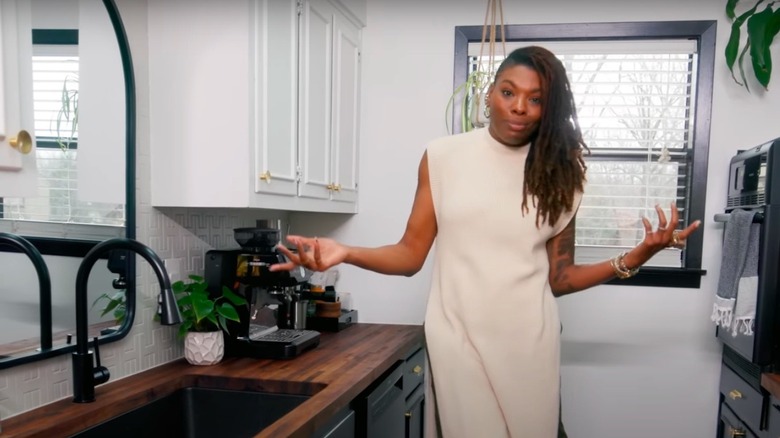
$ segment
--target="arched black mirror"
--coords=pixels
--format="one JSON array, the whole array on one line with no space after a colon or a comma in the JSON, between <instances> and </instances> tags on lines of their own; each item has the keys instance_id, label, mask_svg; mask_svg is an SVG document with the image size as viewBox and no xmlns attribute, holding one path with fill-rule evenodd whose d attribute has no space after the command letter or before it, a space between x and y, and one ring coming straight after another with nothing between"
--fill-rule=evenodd
<instances>
[{"instance_id":1,"label":"arched black mirror","mask_svg":"<svg viewBox=\"0 0 780 438\"><path fill-rule=\"evenodd\" d=\"M0 120L1 149L18 129L30 132L35 143L32 151L19 159L21 169L5 166L0 151L0 232L17 234L27 239L42 253L50 273L52 289L52 348L40 348L41 316L36 272L29 259L9 246L0 247L0 369L72 352L75 348L75 278L81 259L98 242L114 237L135 238L135 87L132 63L126 33L114 0L0 0L0 24L3 71L4 120ZM90 302L90 335L98 336L101 343L116 341L127 335L133 322L135 297L135 258L115 254L95 265L89 280Z\"/></svg>"}]
</instances>

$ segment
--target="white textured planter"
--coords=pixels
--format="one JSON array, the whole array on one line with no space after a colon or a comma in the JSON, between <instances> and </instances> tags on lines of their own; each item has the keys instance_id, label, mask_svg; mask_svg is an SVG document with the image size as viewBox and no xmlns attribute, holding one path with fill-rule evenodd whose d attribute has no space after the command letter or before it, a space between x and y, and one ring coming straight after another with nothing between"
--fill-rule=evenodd
<instances>
[{"instance_id":1,"label":"white textured planter","mask_svg":"<svg viewBox=\"0 0 780 438\"><path fill-rule=\"evenodd\" d=\"M222 330L212 332L187 332L184 342L184 355L188 362L194 365L210 365L218 363L222 360L224 353L224 339Z\"/></svg>"}]
</instances>

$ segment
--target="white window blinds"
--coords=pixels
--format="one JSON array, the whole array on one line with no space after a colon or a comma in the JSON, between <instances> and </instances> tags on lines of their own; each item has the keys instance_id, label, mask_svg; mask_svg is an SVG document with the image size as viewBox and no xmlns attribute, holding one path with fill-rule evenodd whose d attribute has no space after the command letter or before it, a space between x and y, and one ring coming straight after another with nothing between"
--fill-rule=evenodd
<instances>
[{"instance_id":1,"label":"white window blinds","mask_svg":"<svg viewBox=\"0 0 780 438\"><path fill-rule=\"evenodd\" d=\"M513 42L507 45L507 53L518 47L533 44L549 48L565 64L574 95L584 139L592 153L584 158L588 167L586 192L577 215L576 231L577 263L589 263L606 259L641 242L645 235L641 220L643 215L656 224L655 204L661 205L668 217L671 202L675 202L681 213L680 223L685 223L689 177L689 161L692 145L692 132L695 96L696 41L686 40L622 41L532 42ZM681 251L676 249L667 249L658 254L644 266L681 267ZM479 43L469 45L469 55L475 69L479 50Z\"/></svg>"}]
</instances>

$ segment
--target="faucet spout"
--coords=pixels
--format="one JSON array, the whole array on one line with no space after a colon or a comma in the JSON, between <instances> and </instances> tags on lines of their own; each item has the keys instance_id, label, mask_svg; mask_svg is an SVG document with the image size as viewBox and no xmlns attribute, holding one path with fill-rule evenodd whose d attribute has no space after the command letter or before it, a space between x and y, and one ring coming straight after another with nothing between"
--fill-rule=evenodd
<instances>
[{"instance_id":1,"label":"faucet spout","mask_svg":"<svg viewBox=\"0 0 780 438\"><path fill-rule=\"evenodd\" d=\"M150 264L158 279L161 289L160 303L161 321L162 325L172 325L180 323L182 319L172 291L170 280L162 260L151 248L133 239L119 238L114 238L99 243L86 254L79 267L76 279L76 350L73 354L73 368L74 402L82 403L94 401L95 385L107 382L109 378L108 370L103 366L94 367L93 362L93 353L89 350L88 341L88 307L87 284L91 269L104 252L118 249L131 251L143 257Z\"/></svg>"},{"instance_id":2,"label":"faucet spout","mask_svg":"<svg viewBox=\"0 0 780 438\"><path fill-rule=\"evenodd\" d=\"M41 254L31 242L23 237L15 234L0 232L0 245L7 245L17 249L26 255L33 263L38 278L39 286L40 337L41 351L51 350L52 346L52 313L51 282L48 268Z\"/></svg>"}]
</instances>

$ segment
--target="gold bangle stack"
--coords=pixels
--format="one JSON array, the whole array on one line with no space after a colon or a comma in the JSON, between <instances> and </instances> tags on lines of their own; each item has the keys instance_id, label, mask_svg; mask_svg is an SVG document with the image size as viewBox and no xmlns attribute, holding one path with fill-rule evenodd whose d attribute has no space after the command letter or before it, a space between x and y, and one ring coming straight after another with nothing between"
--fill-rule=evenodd
<instances>
[{"instance_id":1,"label":"gold bangle stack","mask_svg":"<svg viewBox=\"0 0 780 438\"><path fill-rule=\"evenodd\" d=\"M610 260L610 264L613 269L616 276L620 279L625 279L629 278L633 276L639 271L638 267L631 269L627 267L624 261L624 257L626 256L627 252L622 252Z\"/></svg>"}]
</instances>

